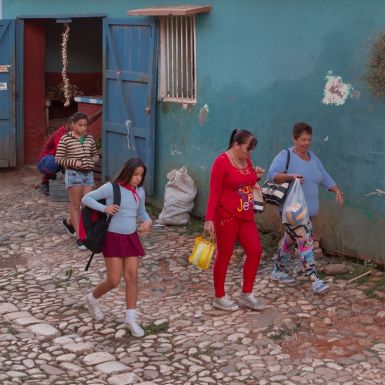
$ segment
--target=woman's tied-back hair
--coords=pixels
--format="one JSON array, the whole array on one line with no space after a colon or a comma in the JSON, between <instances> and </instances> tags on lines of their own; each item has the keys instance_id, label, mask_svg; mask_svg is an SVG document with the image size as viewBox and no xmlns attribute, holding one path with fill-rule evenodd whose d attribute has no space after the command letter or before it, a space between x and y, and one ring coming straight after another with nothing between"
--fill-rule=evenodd
<instances>
[{"instance_id":1,"label":"woman's tied-back hair","mask_svg":"<svg viewBox=\"0 0 385 385\"><path fill-rule=\"evenodd\" d=\"M146 172L147 169L143 161L139 158L134 157L128 159L123 166L117 177L115 178L114 182L119 182L123 184L129 184L135 171L138 167L143 167L144 170L142 179L138 187L142 186L144 184Z\"/></svg>"},{"instance_id":2,"label":"woman's tied-back hair","mask_svg":"<svg viewBox=\"0 0 385 385\"><path fill-rule=\"evenodd\" d=\"M294 123L293 132L293 136L296 141L303 133L308 133L306 134L312 135L312 127L308 124L304 122L299 122L295 124Z\"/></svg>"},{"instance_id":3,"label":"woman's tied-back hair","mask_svg":"<svg viewBox=\"0 0 385 385\"><path fill-rule=\"evenodd\" d=\"M250 138L249 147L250 149L254 149L256 147L257 143L257 138L249 131L247 130L235 129L231 133L228 150L232 147L234 143L243 144L247 143Z\"/></svg>"},{"instance_id":4,"label":"woman's tied-back hair","mask_svg":"<svg viewBox=\"0 0 385 385\"><path fill-rule=\"evenodd\" d=\"M68 122L69 123L75 123L80 120L85 119L88 123L88 119L87 115L81 112L77 112L75 113L69 117Z\"/></svg>"}]
</instances>

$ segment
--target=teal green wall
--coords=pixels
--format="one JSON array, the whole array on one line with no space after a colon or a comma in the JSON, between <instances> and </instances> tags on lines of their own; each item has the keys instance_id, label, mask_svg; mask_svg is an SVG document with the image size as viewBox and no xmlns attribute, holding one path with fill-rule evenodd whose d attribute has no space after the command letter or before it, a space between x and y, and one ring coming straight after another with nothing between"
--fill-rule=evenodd
<instances>
[{"instance_id":1,"label":"teal green wall","mask_svg":"<svg viewBox=\"0 0 385 385\"><path fill-rule=\"evenodd\" d=\"M275 154L282 148L291 145L291 128L295 121L307 121L315 128L313 149L319 156L327 169L345 192L346 205L343 210L338 208L331 193L322 194L322 209L319 224L322 235L322 244L327 250L385 263L385 241L384 232L385 197L367 194L378 188L385 191L385 178L382 165L385 158L385 101L373 97L362 79L366 70L369 43L379 31L385 30L385 3L378 1L287 1L274 1L212 2L213 10L209 15L197 17L198 103L191 111L176 106L160 109L158 130L157 175L162 176L171 168L186 165L197 182L199 189L198 213L203 215L206 201L210 165L215 156L226 148L230 131L236 127L251 129L258 136L259 144L253 158L256 163L267 168ZM361 92L359 99L348 99L345 105L337 107L322 104L325 76L330 69ZM200 108L206 103L210 112L204 125L200 125L198 119ZM258 219L266 228L271 228L271 219L265 215ZM163 187L161 182L157 191L160 200Z\"/></svg>"},{"instance_id":2,"label":"teal green wall","mask_svg":"<svg viewBox=\"0 0 385 385\"><path fill-rule=\"evenodd\" d=\"M367 195L377 189L385 190L385 179L382 167L385 156L385 100L372 97L363 79L366 70L370 43L377 33L385 30L385 3L381 0L242 0L186 1L190 4L210 4L214 7L209 14L197 15L197 74L198 90L197 105L186 108L178 104L158 103L156 134L156 187L154 200L161 204L167 172L185 165L198 184L199 194L195 213L204 215L210 167L213 159L226 148L229 134L234 127L250 129L258 136L259 144L253 158L256 163L267 168L275 154L282 148L290 145L291 127L295 121L308 121L314 128L313 149L319 156L327 169L345 191L346 205L343 210L338 209L331 193L322 193L322 213L320 217L324 246L329 250L385 263L385 239L384 234L385 196ZM107 13L111 17L126 17L127 10L149 5L184 4L178 1L138 0L112 0L107 3L90 0L43 1L35 0L3 0L3 18L11 18L21 15ZM349 99L344 106L326 106L321 103L326 74L330 69L362 94L358 99ZM207 103L209 112L206 119L200 119L200 110ZM260 220L268 228L271 219L262 216Z\"/></svg>"}]
</instances>

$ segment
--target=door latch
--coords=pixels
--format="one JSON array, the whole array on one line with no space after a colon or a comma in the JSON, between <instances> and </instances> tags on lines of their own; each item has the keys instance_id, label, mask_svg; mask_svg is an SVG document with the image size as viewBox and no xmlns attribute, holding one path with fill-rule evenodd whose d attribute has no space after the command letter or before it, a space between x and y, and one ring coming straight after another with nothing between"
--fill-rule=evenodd
<instances>
[{"instance_id":1,"label":"door latch","mask_svg":"<svg viewBox=\"0 0 385 385\"><path fill-rule=\"evenodd\" d=\"M135 148L134 143L133 141L131 146L130 144L130 137L132 134L131 129L133 125L133 121L129 120L126 120L125 124L127 131L127 146L128 150L132 150L135 151Z\"/></svg>"},{"instance_id":2,"label":"door latch","mask_svg":"<svg viewBox=\"0 0 385 385\"><path fill-rule=\"evenodd\" d=\"M145 109L145 113L149 115L151 112L151 108L150 107L146 107Z\"/></svg>"}]
</instances>

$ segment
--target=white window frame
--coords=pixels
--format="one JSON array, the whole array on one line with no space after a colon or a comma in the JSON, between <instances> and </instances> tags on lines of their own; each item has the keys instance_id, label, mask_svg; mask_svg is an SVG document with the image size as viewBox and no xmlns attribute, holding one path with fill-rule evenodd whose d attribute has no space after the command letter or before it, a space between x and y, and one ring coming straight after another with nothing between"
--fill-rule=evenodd
<instances>
[{"instance_id":1,"label":"white window frame","mask_svg":"<svg viewBox=\"0 0 385 385\"><path fill-rule=\"evenodd\" d=\"M188 15L184 16L160 16L159 56L158 69L158 100L166 102L173 102L187 104L196 104L196 90L197 86L196 71L196 30L195 15Z\"/></svg>"}]
</instances>

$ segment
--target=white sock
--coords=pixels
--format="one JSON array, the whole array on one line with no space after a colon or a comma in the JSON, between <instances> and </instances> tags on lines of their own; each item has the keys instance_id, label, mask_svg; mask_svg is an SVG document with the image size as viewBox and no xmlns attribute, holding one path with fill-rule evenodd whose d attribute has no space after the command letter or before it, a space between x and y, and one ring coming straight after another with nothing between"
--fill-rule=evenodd
<instances>
[{"instance_id":1,"label":"white sock","mask_svg":"<svg viewBox=\"0 0 385 385\"><path fill-rule=\"evenodd\" d=\"M91 304L97 304L98 302L98 301L93 295L92 290L88 295L88 299Z\"/></svg>"},{"instance_id":2,"label":"white sock","mask_svg":"<svg viewBox=\"0 0 385 385\"><path fill-rule=\"evenodd\" d=\"M135 321L136 317L136 309L127 309L126 312L126 321L129 322Z\"/></svg>"}]
</instances>

